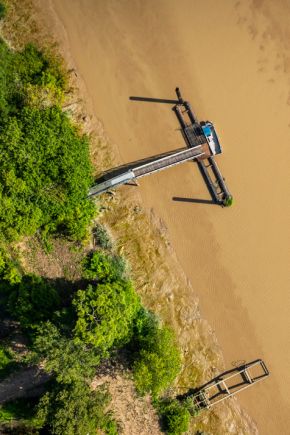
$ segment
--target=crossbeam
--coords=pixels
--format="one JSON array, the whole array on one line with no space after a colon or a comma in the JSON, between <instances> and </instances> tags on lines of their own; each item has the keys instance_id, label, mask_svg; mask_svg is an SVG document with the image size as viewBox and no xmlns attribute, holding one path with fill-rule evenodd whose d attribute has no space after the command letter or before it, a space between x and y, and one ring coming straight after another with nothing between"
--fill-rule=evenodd
<instances>
[{"instance_id":1,"label":"crossbeam","mask_svg":"<svg viewBox=\"0 0 290 435\"><path fill-rule=\"evenodd\" d=\"M191 399L195 407L199 409L205 408L209 408L237 394L269 376L269 372L263 360L259 359L228 371L218 376L200 388L193 394L184 395Z\"/></svg>"}]
</instances>

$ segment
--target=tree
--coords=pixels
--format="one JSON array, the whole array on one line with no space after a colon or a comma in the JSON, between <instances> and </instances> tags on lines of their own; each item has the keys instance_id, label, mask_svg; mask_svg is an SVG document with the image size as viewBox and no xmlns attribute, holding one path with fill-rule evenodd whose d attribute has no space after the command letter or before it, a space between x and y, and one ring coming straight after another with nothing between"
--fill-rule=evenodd
<instances>
[{"instance_id":1,"label":"tree","mask_svg":"<svg viewBox=\"0 0 290 435\"><path fill-rule=\"evenodd\" d=\"M159 402L159 412L162 418L162 422L164 429L168 435L179 435L187 431L189 426L190 418L190 414L187 408L180 403L176 400L171 400L165 403Z\"/></svg>"},{"instance_id":2,"label":"tree","mask_svg":"<svg viewBox=\"0 0 290 435\"><path fill-rule=\"evenodd\" d=\"M115 281L104 284L89 285L86 290L79 290L76 295L73 301L77 317L76 325L74 331L76 342L83 342L97 348L104 353L113 346L119 346L129 341L132 335L132 330L133 322L140 305L139 299L132 285L129 281Z\"/></svg>"},{"instance_id":3,"label":"tree","mask_svg":"<svg viewBox=\"0 0 290 435\"><path fill-rule=\"evenodd\" d=\"M134 355L133 371L136 387L140 394L150 393L156 397L171 384L180 370L181 366L181 357L175 341L173 333L169 328L160 325L156 317L146 310L142 309L137 317L136 315L133 343L134 348L137 350Z\"/></svg>"},{"instance_id":4,"label":"tree","mask_svg":"<svg viewBox=\"0 0 290 435\"><path fill-rule=\"evenodd\" d=\"M40 229L43 234L61 231L72 238L81 240L86 234L86 229L94 214L95 206L85 197L92 182L92 171L89 155L88 138L82 135L57 104L61 102L63 92L66 86L66 78L60 63L51 56L45 55L30 43L22 52L12 51L4 41L0 39L0 234L7 240L15 240L24 235L31 235Z\"/></svg>"},{"instance_id":5,"label":"tree","mask_svg":"<svg viewBox=\"0 0 290 435\"><path fill-rule=\"evenodd\" d=\"M69 384L57 384L53 390L45 394L41 399L38 406L37 418L44 422L44 426L48 428L51 433L57 435L95 435L97 428L106 428L106 425L112 420L109 415L105 415L104 409L109 400L109 396L103 391L92 391L88 385L82 382L76 382ZM113 426L111 424L111 435L115 434L117 435L117 431L112 430Z\"/></svg>"},{"instance_id":6,"label":"tree","mask_svg":"<svg viewBox=\"0 0 290 435\"><path fill-rule=\"evenodd\" d=\"M20 118L10 117L4 121L0 131L0 180L1 184L0 197L0 229L8 238L13 239L25 234L30 235L35 233L38 228L42 228L45 232L62 231L75 238L81 238L85 236L86 228L94 213L94 204L85 198L92 180L88 151L88 142L86 138L79 137L75 129L59 108L54 107L41 110L30 108L24 108L20 114Z\"/></svg>"},{"instance_id":7,"label":"tree","mask_svg":"<svg viewBox=\"0 0 290 435\"><path fill-rule=\"evenodd\" d=\"M50 318L55 310L60 307L60 298L58 293L54 286L41 277L34 275L27 275L22 278L20 282L13 285L11 288L8 304L8 308L11 315L15 318L20 321L21 325L25 327L31 327L43 320Z\"/></svg>"},{"instance_id":8,"label":"tree","mask_svg":"<svg viewBox=\"0 0 290 435\"><path fill-rule=\"evenodd\" d=\"M38 359L45 359L44 370L55 375L58 382L67 383L78 382L92 379L95 373L97 367L100 362L100 354L93 348L81 342L75 344L75 341L61 333L59 329L50 322L45 322L37 327L33 342L33 347Z\"/></svg>"}]
</instances>

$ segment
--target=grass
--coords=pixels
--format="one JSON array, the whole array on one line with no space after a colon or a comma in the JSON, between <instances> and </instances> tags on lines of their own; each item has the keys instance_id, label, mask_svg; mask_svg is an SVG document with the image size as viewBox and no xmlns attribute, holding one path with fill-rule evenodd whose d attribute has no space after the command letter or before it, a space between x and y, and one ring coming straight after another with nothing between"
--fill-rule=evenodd
<instances>
[{"instance_id":1,"label":"grass","mask_svg":"<svg viewBox=\"0 0 290 435\"><path fill-rule=\"evenodd\" d=\"M18 364L15 360L13 354L9 349L2 345L0 345L0 380L1 380L7 377L11 372L17 368Z\"/></svg>"},{"instance_id":2,"label":"grass","mask_svg":"<svg viewBox=\"0 0 290 435\"><path fill-rule=\"evenodd\" d=\"M6 14L6 5L4 3L0 2L0 19L4 18Z\"/></svg>"},{"instance_id":3,"label":"grass","mask_svg":"<svg viewBox=\"0 0 290 435\"><path fill-rule=\"evenodd\" d=\"M6 423L11 421L20 420L32 426L37 427L40 422L34 417L35 413L35 406L38 400L32 399L22 398L24 399L19 399L5 404L0 407L0 423Z\"/></svg>"}]
</instances>

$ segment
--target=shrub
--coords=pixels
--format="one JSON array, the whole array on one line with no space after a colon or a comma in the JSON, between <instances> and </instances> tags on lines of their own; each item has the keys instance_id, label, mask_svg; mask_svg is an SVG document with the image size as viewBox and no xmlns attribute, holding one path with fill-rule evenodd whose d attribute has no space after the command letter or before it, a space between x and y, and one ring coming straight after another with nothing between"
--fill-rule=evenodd
<instances>
[{"instance_id":1,"label":"shrub","mask_svg":"<svg viewBox=\"0 0 290 435\"><path fill-rule=\"evenodd\" d=\"M6 7L4 3L0 2L0 20L4 18L6 14L7 10L6 11Z\"/></svg>"},{"instance_id":2,"label":"shrub","mask_svg":"<svg viewBox=\"0 0 290 435\"><path fill-rule=\"evenodd\" d=\"M55 325L48 321L39 325L36 329L33 342L33 348L36 353L36 362L44 358L46 362L44 367L47 372L55 375L58 382L67 383L78 382L91 379L95 373L95 369L98 365L100 361L100 355L93 349L83 343L76 344L71 338L64 335L60 331Z\"/></svg>"},{"instance_id":3,"label":"shrub","mask_svg":"<svg viewBox=\"0 0 290 435\"><path fill-rule=\"evenodd\" d=\"M12 287L10 296L8 302L8 308L11 315L19 321L23 327L31 327L43 320L50 318L55 310L60 307L60 298L55 288L41 277L33 275L28 275L23 277L21 282Z\"/></svg>"},{"instance_id":4,"label":"shrub","mask_svg":"<svg viewBox=\"0 0 290 435\"><path fill-rule=\"evenodd\" d=\"M93 234L96 244L98 244L101 248L106 249L111 249L112 247L112 242L107 230L106 229L104 226L98 223L94 228L93 230Z\"/></svg>"},{"instance_id":5,"label":"shrub","mask_svg":"<svg viewBox=\"0 0 290 435\"><path fill-rule=\"evenodd\" d=\"M87 256L83 262L83 275L86 279L100 283L105 283L117 281L124 279L126 274L126 261L122 257L118 256L113 256L107 255L98 251L95 251Z\"/></svg>"},{"instance_id":6,"label":"shrub","mask_svg":"<svg viewBox=\"0 0 290 435\"><path fill-rule=\"evenodd\" d=\"M98 348L101 352L105 352L113 346L119 346L129 341L132 334L133 321L140 306L139 299L131 283L127 281L115 281L95 286L89 285L86 290L79 290L74 298L73 303L76 311L77 319L74 331L76 342L83 342Z\"/></svg>"},{"instance_id":7,"label":"shrub","mask_svg":"<svg viewBox=\"0 0 290 435\"><path fill-rule=\"evenodd\" d=\"M156 318L152 314L147 312L143 309L136 318L135 323L135 334L133 340L134 347L139 350L134 355L135 361L133 364L133 370L136 387L140 394L151 393L155 398L170 385L180 370L181 366L181 360L180 353L176 345L173 333L169 328L160 325Z\"/></svg>"},{"instance_id":8,"label":"shrub","mask_svg":"<svg viewBox=\"0 0 290 435\"><path fill-rule=\"evenodd\" d=\"M57 384L53 390L45 394L41 399L38 406L37 414L37 418L43 421L43 426L48 429L50 433L57 435L84 435L96 433L96 429L107 424L106 415L104 409L109 400L109 396L104 391L98 390L92 391L89 386L82 382L76 382L69 384Z\"/></svg>"},{"instance_id":9,"label":"shrub","mask_svg":"<svg viewBox=\"0 0 290 435\"><path fill-rule=\"evenodd\" d=\"M38 422L34 419L34 410L36 402L35 399L20 398L22 399L17 399L6 403L1 406L0 413L0 422L11 422L11 420L21 420L36 426ZM23 434L28 435L26 434L38 433L32 431L27 424L27 428L22 428L22 431L17 432L17 430L9 432L4 431L3 433ZM12 430L13 425L12 423L11 428Z\"/></svg>"},{"instance_id":10,"label":"shrub","mask_svg":"<svg viewBox=\"0 0 290 435\"><path fill-rule=\"evenodd\" d=\"M8 255L4 250L0 248L0 278L2 281L2 288L3 286L3 281L7 282L10 284L15 284L20 282L21 280L21 274L17 263L11 259Z\"/></svg>"},{"instance_id":11,"label":"shrub","mask_svg":"<svg viewBox=\"0 0 290 435\"><path fill-rule=\"evenodd\" d=\"M233 198L230 194L230 196L228 196L224 199L223 204L225 207L229 207L232 206L233 202Z\"/></svg>"},{"instance_id":12,"label":"shrub","mask_svg":"<svg viewBox=\"0 0 290 435\"><path fill-rule=\"evenodd\" d=\"M164 428L169 435L178 435L183 433L187 431L189 426L190 418L190 414L186 407L185 407L176 400L172 400L166 403L161 403L159 406L159 411L161 415L162 419L162 423Z\"/></svg>"},{"instance_id":13,"label":"shrub","mask_svg":"<svg viewBox=\"0 0 290 435\"><path fill-rule=\"evenodd\" d=\"M12 352L4 346L0 345L0 379L4 378L9 374L11 370L15 365L14 356Z\"/></svg>"}]
</instances>

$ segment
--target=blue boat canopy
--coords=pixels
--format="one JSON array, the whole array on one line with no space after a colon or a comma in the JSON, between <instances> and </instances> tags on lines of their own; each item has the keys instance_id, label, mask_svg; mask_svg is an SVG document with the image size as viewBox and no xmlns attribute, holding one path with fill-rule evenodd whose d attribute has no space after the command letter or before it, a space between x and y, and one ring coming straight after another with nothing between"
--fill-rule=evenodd
<instances>
[{"instance_id":1,"label":"blue boat canopy","mask_svg":"<svg viewBox=\"0 0 290 435\"><path fill-rule=\"evenodd\" d=\"M203 126L202 124L202 129L207 141L213 155L220 154L222 151L220 143L213 124L210 122L206 122Z\"/></svg>"}]
</instances>

